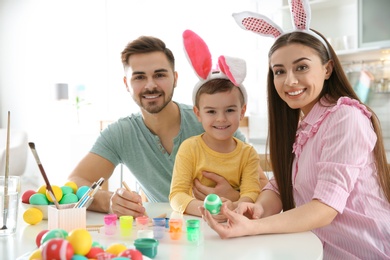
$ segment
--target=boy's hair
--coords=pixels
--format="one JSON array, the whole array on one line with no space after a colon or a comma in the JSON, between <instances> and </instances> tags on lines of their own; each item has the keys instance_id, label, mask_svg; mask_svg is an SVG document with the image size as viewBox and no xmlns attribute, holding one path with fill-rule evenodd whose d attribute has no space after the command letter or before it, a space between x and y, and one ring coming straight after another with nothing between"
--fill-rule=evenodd
<instances>
[{"instance_id":1,"label":"boy's hair","mask_svg":"<svg viewBox=\"0 0 390 260\"><path fill-rule=\"evenodd\" d=\"M165 43L161 40L155 37L149 36L140 36L140 37L127 44L127 45L121 54L121 59L125 72L129 64L128 63L129 57L134 54L138 54L154 52L163 52L166 56L170 64L173 71L175 71L175 59L173 54L171 50L166 47Z\"/></svg>"},{"instance_id":2,"label":"boy's hair","mask_svg":"<svg viewBox=\"0 0 390 260\"><path fill-rule=\"evenodd\" d=\"M244 96L240 88L240 87L235 86L229 79L217 78L208 81L201 86L196 94L195 99L195 104L194 104L199 110L199 104L200 96L203 94L211 94L227 92L231 92L234 88L238 88L240 92L240 102L242 107L245 103L245 101Z\"/></svg>"}]
</instances>

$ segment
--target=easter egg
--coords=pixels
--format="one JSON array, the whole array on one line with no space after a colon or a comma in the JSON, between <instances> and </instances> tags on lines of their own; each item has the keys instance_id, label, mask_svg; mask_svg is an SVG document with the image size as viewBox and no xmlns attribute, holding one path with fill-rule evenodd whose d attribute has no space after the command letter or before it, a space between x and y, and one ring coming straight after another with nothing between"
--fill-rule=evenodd
<instances>
[{"instance_id":1,"label":"easter egg","mask_svg":"<svg viewBox=\"0 0 390 260\"><path fill-rule=\"evenodd\" d=\"M67 260L71 260L74 253L74 251L72 246L66 239L56 238L55 238L48 241L44 244L43 243L41 251L42 257L43 259L48 260L62 259Z\"/></svg>"},{"instance_id":2,"label":"easter egg","mask_svg":"<svg viewBox=\"0 0 390 260\"><path fill-rule=\"evenodd\" d=\"M103 252L98 254L97 255L97 259L112 259L117 256L108 252Z\"/></svg>"},{"instance_id":3,"label":"easter egg","mask_svg":"<svg viewBox=\"0 0 390 260\"><path fill-rule=\"evenodd\" d=\"M46 185L42 185L38 188L37 193L40 193L46 195Z\"/></svg>"},{"instance_id":4,"label":"easter egg","mask_svg":"<svg viewBox=\"0 0 390 260\"><path fill-rule=\"evenodd\" d=\"M30 254L28 259L31 260L42 259L41 249L39 248L35 250Z\"/></svg>"},{"instance_id":5,"label":"easter egg","mask_svg":"<svg viewBox=\"0 0 390 260\"><path fill-rule=\"evenodd\" d=\"M92 247L99 247L103 249L105 248L99 243L100 242L94 241L93 240Z\"/></svg>"},{"instance_id":6,"label":"easter egg","mask_svg":"<svg viewBox=\"0 0 390 260\"><path fill-rule=\"evenodd\" d=\"M211 194L207 195L204 201L204 205L205 209L209 211L211 214L216 215L220 213L220 209L222 204L222 202L219 196L215 194Z\"/></svg>"},{"instance_id":7,"label":"easter egg","mask_svg":"<svg viewBox=\"0 0 390 260\"><path fill-rule=\"evenodd\" d=\"M106 250L105 251L109 253L113 254L117 256L118 255L122 252L126 250L127 248L124 244L120 243L114 243L110 245L106 248Z\"/></svg>"},{"instance_id":8,"label":"easter egg","mask_svg":"<svg viewBox=\"0 0 390 260\"><path fill-rule=\"evenodd\" d=\"M97 259L97 255L100 253L104 252L104 249L100 247L91 247L90 251L85 255L87 258L92 259Z\"/></svg>"},{"instance_id":9,"label":"easter egg","mask_svg":"<svg viewBox=\"0 0 390 260\"><path fill-rule=\"evenodd\" d=\"M91 250L92 244L92 236L86 229L78 228L69 232L67 239L73 247L74 251L75 254L84 255L85 255Z\"/></svg>"},{"instance_id":10,"label":"easter egg","mask_svg":"<svg viewBox=\"0 0 390 260\"><path fill-rule=\"evenodd\" d=\"M57 201L60 201L62 198L63 194L62 190L59 186L53 185L52 184L52 189L55 197ZM51 196L50 195L48 190L46 190L46 195L47 199L51 202L53 202L53 200Z\"/></svg>"},{"instance_id":11,"label":"easter egg","mask_svg":"<svg viewBox=\"0 0 390 260\"><path fill-rule=\"evenodd\" d=\"M65 183L64 186L67 186L72 188L74 194L76 194L76 193L78 189L78 187L76 183L71 181L69 181Z\"/></svg>"},{"instance_id":12,"label":"easter egg","mask_svg":"<svg viewBox=\"0 0 390 260\"><path fill-rule=\"evenodd\" d=\"M67 194L73 194L73 189L71 187L67 186L62 186L61 188L63 195L63 196Z\"/></svg>"},{"instance_id":13,"label":"easter egg","mask_svg":"<svg viewBox=\"0 0 390 260\"><path fill-rule=\"evenodd\" d=\"M36 205L49 205L49 202L46 196L47 195L45 195L41 193L34 193L36 194L31 195L29 199L29 204Z\"/></svg>"},{"instance_id":14,"label":"easter egg","mask_svg":"<svg viewBox=\"0 0 390 260\"><path fill-rule=\"evenodd\" d=\"M90 187L88 186L82 186L77 190L76 194L79 200L83 197L84 194L88 191Z\"/></svg>"},{"instance_id":15,"label":"easter egg","mask_svg":"<svg viewBox=\"0 0 390 260\"><path fill-rule=\"evenodd\" d=\"M50 240L56 238L60 238L65 239L69 236L68 235L67 231L66 231L62 229L54 229L50 230L43 235L41 241L41 245L42 245L46 242Z\"/></svg>"},{"instance_id":16,"label":"easter egg","mask_svg":"<svg viewBox=\"0 0 390 260\"><path fill-rule=\"evenodd\" d=\"M69 194L65 194L59 202L61 204L69 204L78 202L78 198L76 194L72 193L67 193Z\"/></svg>"},{"instance_id":17,"label":"easter egg","mask_svg":"<svg viewBox=\"0 0 390 260\"><path fill-rule=\"evenodd\" d=\"M125 251L121 252L118 256L122 257L126 257L132 260L141 260L143 259L143 255L142 254L139 250L135 249L126 249Z\"/></svg>"},{"instance_id":18,"label":"easter egg","mask_svg":"<svg viewBox=\"0 0 390 260\"><path fill-rule=\"evenodd\" d=\"M34 225L42 221L43 217L43 215L42 211L36 208L29 208L24 212L23 216L23 220L27 223L33 225Z\"/></svg>"},{"instance_id":19,"label":"easter egg","mask_svg":"<svg viewBox=\"0 0 390 260\"><path fill-rule=\"evenodd\" d=\"M89 259L85 256L80 255L76 254L74 254L72 258L72 260L87 260ZM97 259L96 257L95 259Z\"/></svg>"},{"instance_id":20,"label":"easter egg","mask_svg":"<svg viewBox=\"0 0 390 260\"><path fill-rule=\"evenodd\" d=\"M50 230L45 229L41 231L40 231L36 237L35 241L38 248L39 246L40 248L42 237Z\"/></svg>"},{"instance_id":21,"label":"easter egg","mask_svg":"<svg viewBox=\"0 0 390 260\"><path fill-rule=\"evenodd\" d=\"M37 192L33 190L27 190L22 194L22 198L21 199L23 203L27 203L28 205L30 197Z\"/></svg>"}]
</instances>

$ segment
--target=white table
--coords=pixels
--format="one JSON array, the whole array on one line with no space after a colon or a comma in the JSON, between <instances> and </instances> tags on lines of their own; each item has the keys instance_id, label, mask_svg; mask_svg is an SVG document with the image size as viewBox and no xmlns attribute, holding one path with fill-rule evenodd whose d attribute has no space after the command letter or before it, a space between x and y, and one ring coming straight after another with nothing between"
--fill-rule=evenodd
<instances>
[{"instance_id":1,"label":"white table","mask_svg":"<svg viewBox=\"0 0 390 260\"><path fill-rule=\"evenodd\" d=\"M223 240L201 219L204 241L199 245L193 245L186 241L186 235L184 232L182 239L178 241L171 240L167 231L165 237L161 239L158 248L158 252L155 259L172 259L176 260L187 259L191 260L204 259L301 259L309 260L312 259L322 259L323 253L322 244L318 237L311 232L305 232L293 234L264 235L235 238ZM27 225L20 216L24 213L21 211L19 215L19 224L17 232L14 236L7 239L0 238L0 253L4 256L0 259L15 259L36 249L35 240L36 235L42 230L47 228L47 221L43 221L35 226ZM133 247L133 238L122 239L118 236L105 236L103 232L91 232L94 240L99 242L103 245L107 245L111 243L124 243L129 247ZM173 212L168 203L144 203L150 217L155 217L165 212L168 217L178 213ZM104 214L93 212L87 212L87 225L103 224L103 220ZM197 218L193 216L184 215L184 219L192 219Z\"/></svg>"}]
</instances>

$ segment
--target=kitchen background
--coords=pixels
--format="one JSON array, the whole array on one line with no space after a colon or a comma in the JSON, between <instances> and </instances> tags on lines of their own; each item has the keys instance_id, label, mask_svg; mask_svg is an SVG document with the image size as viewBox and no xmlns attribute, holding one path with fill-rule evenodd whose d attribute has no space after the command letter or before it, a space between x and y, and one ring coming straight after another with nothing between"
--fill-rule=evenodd
<instances>
[{"instance_id":1,"label":"kitchen background","mask_svg":"<svg viewBox=\"0 0 390 260\"><path fill-rule=\"evenodd\" d=\"M204 38L215 58L222 54L246 58L248 71L245 83L250 96L247 115L249 119L249 140L261 153L265 152L265 142L267 133L266 94L267 52L273 41L239 29L231 15L235 12L246 11L260 12L272 18L285 29L291 28L291 21L286 0L199 0L192 3L178 0L146 0L140 1L116 0L0 0L0 128L7 128L7 111L11 111L11 128L28 133L28 140L35 143L42 162L52 183L62 185L71 171L90 148L102 127L111 121L138 111L122 82L123 77L120 53L127 43L141 35L151 35L161 38L175 54L179 80L173 100L191 104L191 90L197 79L184 54L181 35L185 29L191 29ZM381 29L381 25L390 25L389 17L385 12L390 9L389 0L311 0L312 18L311 27L323 33L338 52L351 82L380 118L390 159L390 37L388 28ZM30 151L28 151L27 162L24 179L28 182L43 184ZM372 27L366 23L372 19L366 11L375 6L380 6L374 13L374 19L384 19ZM110 189L116 189L120 182L116 181L126 169L117 168L114 180L110 182ZM365 25L370 27L365 33L364 43L360 43L359 36L364 35L360 31ZM362 10L359 6L367 2L371 3ZM360 24L361 17L368 17Z\"/></svg>"}]
</instances>

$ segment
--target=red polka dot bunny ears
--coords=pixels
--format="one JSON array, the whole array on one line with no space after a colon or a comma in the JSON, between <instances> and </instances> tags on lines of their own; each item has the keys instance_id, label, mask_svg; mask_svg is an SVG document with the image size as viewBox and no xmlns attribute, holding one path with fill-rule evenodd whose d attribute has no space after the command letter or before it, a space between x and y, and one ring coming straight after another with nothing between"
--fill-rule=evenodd
<instances>
[{"instance_id":1,"label":"red polka dot bunny ears","mask_svg":"<svg viewBox=\"0 0 390 260\"><path fill-rule=\"evenodd\" d=\"M277 24L267 17L261 14L245 11L247 12L235 13L234 12L233 16L237 23L242 29L250 31L265 36L276 38L288 32L284 32ZM321 41L326 48L330 57L329 47L323 38L319 35L310 29L311 13L310 5L308 0L289 0L290 9L293 26L293 31L300 31L311 35Z\"/></svg>"},{"instance_id":2,"label":"red polka dot bunny ears","mask_svg":"<svg viewBox=\"0 0 390 260\"><path fill-rule=\"evenodd\" d=\"M247 93L244 86L242 84L246 76L246 63L243 59L225 56L219 56L217 70L212 70L212 57L208 47L202 38L191 30L185 30L183 33L183 40L185 52L189 61L200 81L195 86L193 90L193 102L195 105L195 98L198 91L201 86L210 80L220 78L225 79L229 79L235 86L239 87L244 97L245 103L247 103Z\"/></svg>"}]
</instances>

